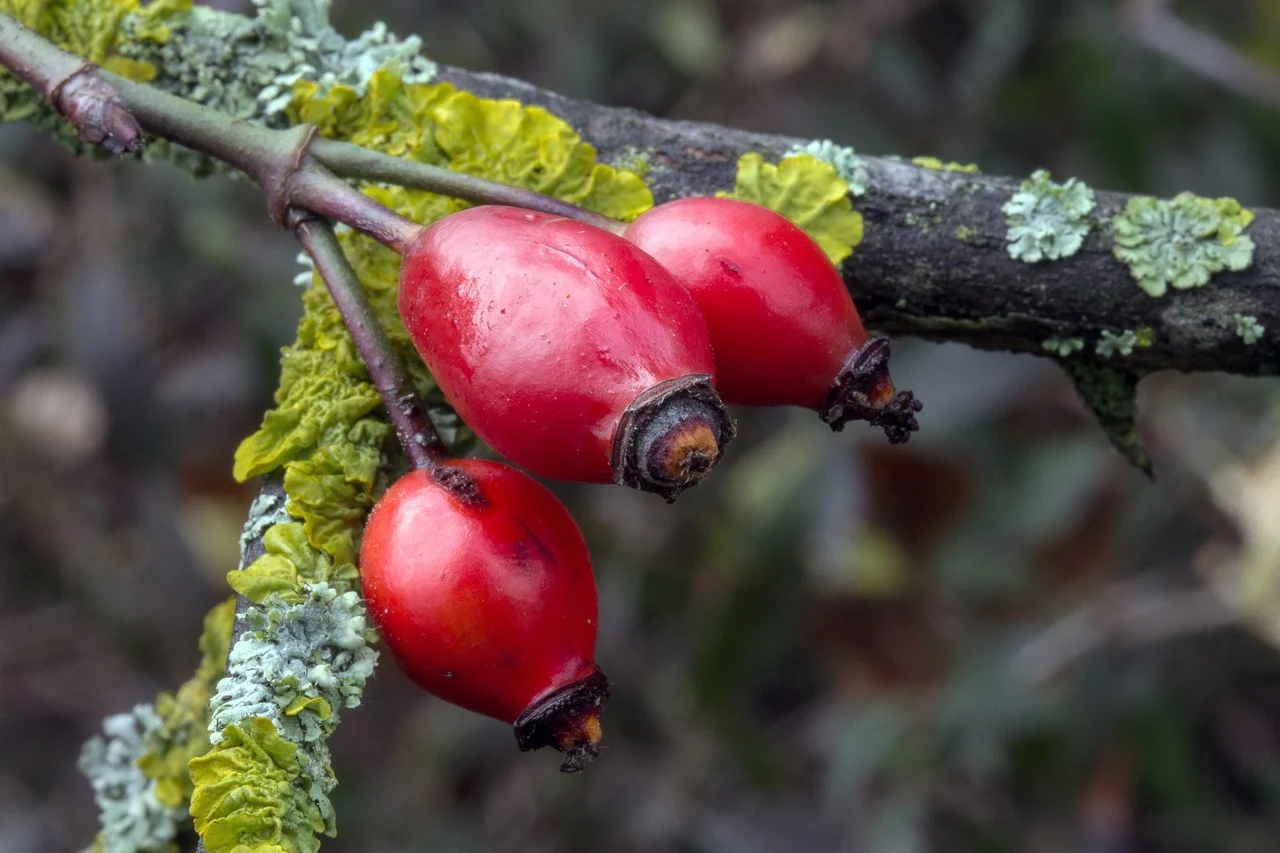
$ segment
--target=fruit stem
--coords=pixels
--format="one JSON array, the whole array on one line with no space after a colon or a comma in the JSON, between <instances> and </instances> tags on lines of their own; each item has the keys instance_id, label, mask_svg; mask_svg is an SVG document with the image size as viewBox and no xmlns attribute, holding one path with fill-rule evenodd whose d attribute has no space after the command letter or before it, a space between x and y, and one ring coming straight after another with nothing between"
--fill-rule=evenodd
<instances>
[{"instance_id":1,"label":"fruit stem","mask_svg":"<svg viewBox=\"0 0 1280 853\"><path fill-rule=\"evenodd\" d=\"M292 176L289 186L292 203L322 216L341 222L354 230L369 236L403 256L423 229L421 225L393 211L354 189L339 177L314 163L307 163Z\"/></svg>"},{"instance_id":2,"label":"fruit stem","mask_svg":"<svg viewBox=\"0 0 1280 853\"><path fill-rule=\"evenodd\" d=\"M418 189L475 203L518 207L565 217L618 233L626 225L589 209L538 192L506 185L439 166L394 156L343 141L319 138L311 144L311 153L315 160L341 176L375 182L384 182L412 189Z\"/></svg>"},{"instance_id":3,"label":"fruit stem","mask_svg":"<svg viewBox=\"0 0 1280 853\"><path fill-rule=\"evenodd\" d=\"M292 229L326 284L372 380L383 399L400 442L414 468L431 471L451 456L417 395L409 378L376 316L366 294L328 222L301 211L293 211L288 218Z\"/></svg>"}]
</instances>

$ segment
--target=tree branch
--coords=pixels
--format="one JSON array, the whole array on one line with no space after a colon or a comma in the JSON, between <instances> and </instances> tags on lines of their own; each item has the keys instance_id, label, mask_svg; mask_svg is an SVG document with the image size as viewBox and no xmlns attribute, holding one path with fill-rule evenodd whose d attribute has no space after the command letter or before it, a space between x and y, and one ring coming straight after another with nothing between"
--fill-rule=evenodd
<instances>
[{"instance_id":1,"label":"tree branch","mask_svg":"<svg viewBox=\"0 0 1280 853\"><path fill-rule=\"evenodd\" d=\"M81 140L90 144L100 144L113 154L136 153L143 145L142 129L118 96L100 76L93 64L61 50L6 16L0 16L0 63L38 92L73 123Z\"/></svg>"},{"instance_id":2,"label":"tree branch","mask_svg":"<svg viewBox=\"0 0 1280 853\"><path fill-rule=\"evenodd\" d=\"M1226 89L1273 109L1280 108L1280 75L1246 58L1225 41L1186 24L1169 10L1169 0L1126 0L1120 11L1126 30L1131 38L1155 52Z\"/></svg>"},{"instance_id":3,"label":"tree branch","mask_svg":"<svg viewBox=\"0 0 1280 853\"><path fill-rule=\"evenodd\" d=\"M1251 316L1265 329L1280 330L1280 211L1259 208L1248 233L1258 248L1247 271L1219 273L1204 287L1152 299L1136 286L1125 265L1113 257L1110 221L1131 198L1121 193L1098 192L1093 226L1081 250L1068 259L1031 265L1011 258L1006 250L1003 205L1017 189L1016 180L934 170L884 158L867 158L868 192L854 200L866 223L865 237L842 270L867 325L887 333L961 342L980 348L1046 355L1046 339L1081 338L1086 348L1070 357L1071 363L1108 365L1092 347L1107 333L1152 328L1155 341L1110 365L1137 376L1157 370L1218 370L1259 375L1280 372L1280 335L1272 334L1250 345L1237 334L1234 316ZM284 183L291 202L369 233L389 246L402 248L415 226L373 203L320 164L318 156L299 161L297 135L237 122L201 106L90 67L91 74L73 71L62 52L0 15L0 64L11 65L45 92L66 74L105 79L143 128L245 169L271 192ZM648 156L650 185L657 199L713 193L733 186L738 156L752 150L777 160L802 140L753 133L706 124L661 120L641 113L580 102L501 76L442 67L440 77L481 96L510 97L549 108L577 128L606 161ZM414 186L430 187L433 177L405 170L341 142L321 143L324 160L364 175L401 179ZM462 182L454 189L459 197L486 201L485 189Z\"/></svg>"},{"instance_id":4,"label":"tree branch","mask_svg":"<svg viewBox=\"0 0 1280 853\"><path fill-rule=\"evenodd\" d=\"M1248 232L1257 246L1251 268L1239 273L1221 272L1203 287L1152 298L1139 289L1125 265L1112 256L1111 218L1124 208L1131 195L1097 190L1095 222L1081 250L1066 260L1030 264L1014 260L1006 251L1004 205L1019 186L1015 179L934 170L884 158L867 157L868 193L853 200L865 221L865 237L841 270L865 321L882 332L965 343L978 348L1049 355L1042 345L1046 339L1080 337L1087 348L1070 359L1108 363L1092 351L1103 331L1115 333L1149 327L1156 333L1154 343L1123 358L1123 366L1138 373L1167 369L1269 375L1280 373L1280 336L1269 334L1254 345L1246 345L1236 333L1233 314L1252 315L1267 329L1280 331L1280 211L1253 207L1256 218ZM510 97L549 108L577 128L598 150L603 161L633 158L637 151L648 153L648 182L657 199L711 193L733 187L737 157L750 150L777 159L803 140L751 133L708 124L658 119L638 112L580 102L501 76L442 67L440 75L461 88L486 97Z\"/></svg>"},{"instance_id":5,"label":"tree branch","mask_svg":"<svg viewBox=\"0 0 1280 853\"><path fill-rule=\"evenodd\" d=\"M467 200L477 204L493 204L526 208L576 219L607 230L616 230L620 223L610 218L547 195L517 187L502 185L443 167L395 156L342 141L320 138L311 145L311 153L314 158L337 174L372 182L385 182L412 189L418 189Z\"/></svg>"}]
</instances>

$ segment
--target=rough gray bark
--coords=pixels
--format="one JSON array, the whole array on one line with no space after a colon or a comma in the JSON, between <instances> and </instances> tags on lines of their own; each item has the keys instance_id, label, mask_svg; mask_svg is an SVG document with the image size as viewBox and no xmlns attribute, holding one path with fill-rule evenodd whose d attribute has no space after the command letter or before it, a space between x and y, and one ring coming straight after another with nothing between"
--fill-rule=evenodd
<instances>
[{"instance_id":1,"label":"rough gray bark","mask_svg":"<svg viewBox=\"0 0 1280 853\"><path fill-rule=\"evenodd\" d=\"M1248 230L1257 246L1252 267L1241 273L1220 272L1205 287L1152 298L1137 287L1125 265L1112 256L1109 220L1126 204L1129 195L1098 191L1095 225L1081 250L1069 259L1032 265L1012 259L1005 249L1005 217L1001 209L1021 180L933 170L868 156L869 192L853 201L865 219L865 238L843 267L844 277L867 324L886 333L962 342L978 348L1044 354L1045 339L1079 337L1088 342L1084 351L1072 354L1068 361L1106 365L1091 349L1102 333L1151 327L1156 339L1152 346L1115 361L1137 375L1163 369L1269 375L1280 370L1280 211L1252 208L1257 217ZM658 200L731 188L739 154L751 150L776 159L799 140L696 123L663 120L634 111L580 102L501 76L443 67L442 76L460 88L488 97L509 97L544 106L568 120L608 161L638 151L648 153L651 171L646 178ZM1246 345L1236 334L1233 314L1254 316L1270 332L1254 345Z\"/></svg>"}]
</instances>

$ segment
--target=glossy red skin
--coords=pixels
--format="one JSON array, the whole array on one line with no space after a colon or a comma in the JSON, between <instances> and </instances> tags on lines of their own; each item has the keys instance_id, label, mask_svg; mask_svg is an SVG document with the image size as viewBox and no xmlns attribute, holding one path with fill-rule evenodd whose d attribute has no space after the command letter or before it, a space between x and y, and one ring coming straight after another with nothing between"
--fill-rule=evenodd
<instances>
[{"instance_id":1,"label":"glossy red skin","mask_svg":"<svg viewBox=\"0 0 1280 853\"><path fill-rule=\"evenodd\" d=\"M785 217L765 207L740 200L710 197L691 197L664 203L645 213L627 227L623 235L656 259L691 293L702 312L710 332L716 363L716 387L725 402L752 405L796 405L817 409L825 402L833 381L848 355L868 338L843 280L822 249L803 230Z\"/></svg>"},{"instance_id":2,"label":"glossy red skin","mask_svg":"<svg viewBox=\"0 0 1280 853\"><path fill-rule=\"evenodd\" d=\"M638 394L659 382L691 374L715 374L707 328L691 296L658 263L615 234L565 218L513 208L490 206L467 209L427 227L404 257L400 280L399 309L410 335L433 376L465 422L496 450L530 471L553 478L589 482L611 482L610 453L620 415Z\"/></svg>"},{"instance_id":3,"label":"glossy red skin","mask_svg":"<svg viewBox=\"0 0 1280 853\"><path fill-rule=\"evenodd\" d=\"M596 589L587 549L576 523L554 495L522 472L501 463L477 460L447 462L475 478L485 501L476 507L454 496L425 471L413 471L397 481L377 504L367 524L360 557L363 592L376 625L403 670L424 689L446 701L512 724L529 704L592 673L597 627Z\"/></svg>"}]
</instances>

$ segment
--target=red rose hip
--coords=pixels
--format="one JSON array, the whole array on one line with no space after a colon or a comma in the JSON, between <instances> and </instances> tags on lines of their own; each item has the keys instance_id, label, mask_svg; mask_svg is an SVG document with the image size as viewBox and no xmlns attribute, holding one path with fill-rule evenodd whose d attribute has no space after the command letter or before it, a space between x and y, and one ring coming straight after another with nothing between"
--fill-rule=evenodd
<instances>
[{"instance_id":1,"label":"red rose hip","mask_svg":"<svg viewBox=\"0 0 1280 853\"><path fill-rule=\"evenodd\" d=\"M735 429L713 387L714 361L706 325L693 299L654 259L611 232L565 218L507 207L485 205L455 213L425 228L403 257L399 295L399 310L415 346L458 413L487 443L519 465L546 477L589 482L618 482L671 498L699 480L717 460Z\"/></svg>"},{"instance_id":2,"label":"red rose hip","mask_svg":"<svg viewBox=\"0 0 1280 853\"><path fill-rule=\"evenodd\" d=\"M628 225L621 233L668 269L695 299L707 323L715 353L717 388L726 402L753 405L793 404L814 409L837 431L849 420L861 419L883 428L892 443L904 442L918 426L914 415L921 407L910 392L895 390L887 370L888 342L883 337L869 340L846 286L825 253L799 226L767 207L739 200L713 197L689 197L658 205Z\"/></svg>"},{"instance_id":3,"label":"red rose hip","mask_svg":"<svg viewBox=\"0 0 1280 853\"><path fill-rule=\"evenodd\" d=\"M597 630L597 593L587 549L576 523L554 495L522 472L501 463L477 460L454 460L411 472L396 482L377 504L367 523L360 557L362 586L372 617L401 668L424 689L446 701L514 725L519 746L525 751L551 745L566 754L561 770L578 771L596 755L601 732L597 714L608 695L606 679L593 661Z\"/></svg>"}]
</instances>

